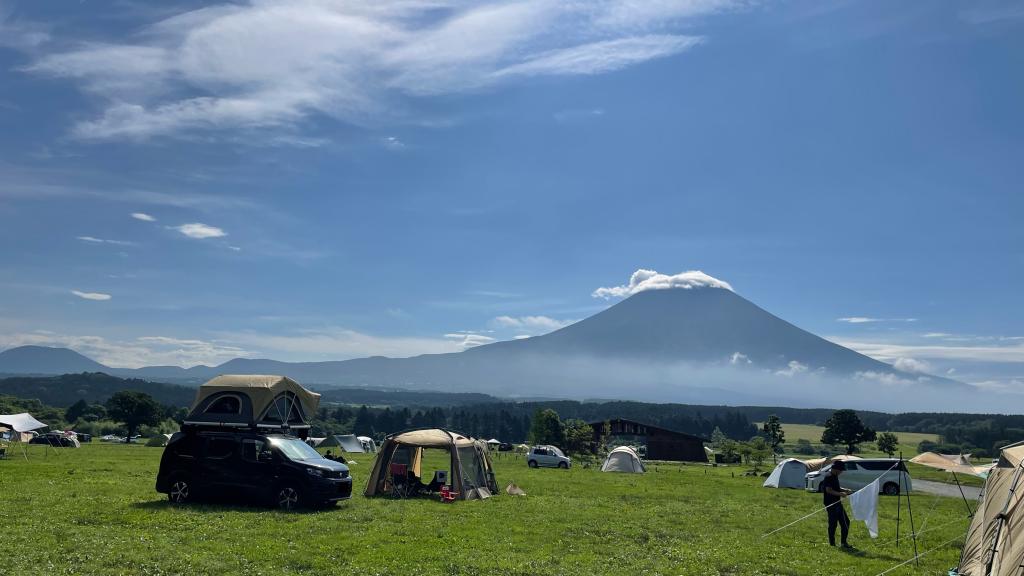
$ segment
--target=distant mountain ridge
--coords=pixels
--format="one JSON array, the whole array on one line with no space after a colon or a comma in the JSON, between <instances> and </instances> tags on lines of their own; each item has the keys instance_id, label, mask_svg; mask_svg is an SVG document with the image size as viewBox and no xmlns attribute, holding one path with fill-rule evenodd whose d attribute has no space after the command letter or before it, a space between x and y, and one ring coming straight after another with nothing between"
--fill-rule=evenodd
<instances>
[{"instance_id":1,"label":"distant mountain ridge","mask_svg":"<svg viewBox=\"0 0 1024 576\"><path fill-rule=\"evenodd\" d=\"M362 386L483 393L507 397L538 395L579 399L595 397L713 403L779 404L779 399L820 403L829 391L815 383L847 379L869 398L892 387L925 386L939 390L965 390L965 385L947 378L901 372L889 365L809 333L773 315L724 287L642 291L584 320L542 336L482 345L462 352L401 358L373 357L339 361L299 362L237 358L218 366L113 368L94 363L90 369L118 375L196 384L221 373L283 373L313 386ZM51 373L67 371L66 365L92 361L68 349L21 348L0 352L0 373ZM53 350L53 368L43 350ZM832 385L835 392L850 389Z\"/></svg>"}]
</instances>

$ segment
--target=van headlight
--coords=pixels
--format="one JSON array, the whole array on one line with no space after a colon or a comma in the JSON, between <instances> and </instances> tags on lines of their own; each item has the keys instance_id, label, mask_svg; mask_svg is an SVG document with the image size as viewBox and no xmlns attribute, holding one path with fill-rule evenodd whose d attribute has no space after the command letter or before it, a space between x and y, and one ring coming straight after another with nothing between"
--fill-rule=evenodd
<instances>
[{"instance_id":1,"label":"van headlight","mask_svg":"<svg viewBox=\"0 0 1024 576\"><path fill-rule=\"evenodd\" d=\"M312 476L321 478L324 477L324 473L322 470L315 468L306 468L306 472L310 475Z\"/></svg>"}]
</instances>

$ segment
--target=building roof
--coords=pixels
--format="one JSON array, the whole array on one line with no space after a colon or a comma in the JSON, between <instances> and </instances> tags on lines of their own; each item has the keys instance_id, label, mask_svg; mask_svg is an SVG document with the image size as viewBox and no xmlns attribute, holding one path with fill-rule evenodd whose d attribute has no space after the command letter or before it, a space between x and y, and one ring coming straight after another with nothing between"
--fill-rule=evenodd
<instances>
[{"instance_id":1,"label":"building roof","mask_svg":"<svg viewBox=\"0 0 1024 576\"><path fill-rule=\"evenodd\" d=\"M587 423L592 427L601 425L605 422L613 423L618 422L628 423L644 427L649 430L654 430L671 435L686 437L703 442L710 442L710 440L702 437L687 433L669 429L659 426L653 425L638 421L622 418L610 418Z\"/></svg>"}]
</instances>

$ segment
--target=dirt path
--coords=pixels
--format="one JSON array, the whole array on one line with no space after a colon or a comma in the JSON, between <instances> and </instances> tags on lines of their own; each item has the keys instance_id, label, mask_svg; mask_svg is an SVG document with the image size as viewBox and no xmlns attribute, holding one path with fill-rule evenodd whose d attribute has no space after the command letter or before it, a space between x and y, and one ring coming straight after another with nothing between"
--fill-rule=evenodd
<instances>
[{"instance_id":1,"label":"dirt path","mask_svg":"<svg viewBox=\"0 0 1024 576\"><path fill-rule=\"evenodd\" d=\"M948 484L939 482L914 479L912 483L914 491L922 492L930 494L961 498L961 493L956 484ZM981 489L977 487L969 486L962 486L963 494L970 500L976 500L980 497Z\"/></svg>"}]
</instances>

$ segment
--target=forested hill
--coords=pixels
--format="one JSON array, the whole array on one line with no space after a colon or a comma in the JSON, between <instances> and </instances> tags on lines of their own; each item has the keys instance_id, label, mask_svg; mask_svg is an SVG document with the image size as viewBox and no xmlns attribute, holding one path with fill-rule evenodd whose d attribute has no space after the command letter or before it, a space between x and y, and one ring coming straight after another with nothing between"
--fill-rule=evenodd
<instances>
[{"instance_id":1,"label":"forested hill","mask_svg":"<svg viewBox=\"0 0 1024 576\"><path fill-rule=\"evenodd\" d=\"M71 405L80 400L84 400L88 403L102 403L115 393L122 390L132 390L146 393L162 404L181 407L188 407L195 398L196 390L192 388L137 379L126 379L113 376L100 372L85 372L76 374L66 374L58 376L38 377L19 376L0 379L0 395L7 395L29 399L36 399L46 405L63 408Z\"/></svg>"}]
</instances>

